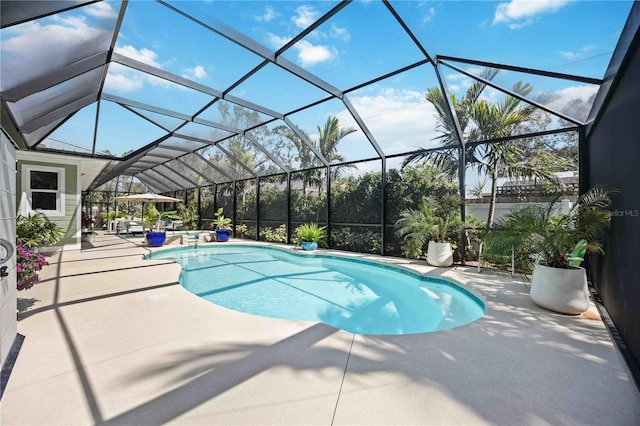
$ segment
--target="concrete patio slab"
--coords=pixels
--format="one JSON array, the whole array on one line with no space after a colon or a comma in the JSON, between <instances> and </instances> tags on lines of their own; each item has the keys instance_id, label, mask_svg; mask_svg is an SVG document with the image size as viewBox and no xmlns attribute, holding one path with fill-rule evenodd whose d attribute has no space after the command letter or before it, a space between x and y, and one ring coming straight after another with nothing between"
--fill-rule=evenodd
<instances>
[{"instance_id":1,"label":"concrete patio slab","mask_svg":"<svg viewBox=\"0 0 640 426\"><path fill-rule=\"evenodd\" d=\"M420 262L349 253L350 256L379 259L409 266L427 274L455 280L476 292L487 303L487 314L472 324L439 332L400 336L355 335L323 324L258 317L216 306L189 293L178 283L180 266L169 262L142 260L142 256L150 251L138 241L102 233L80 251L57 253L49 258L51 265L43 271L43 282L19 294L20 319L17 330L26 337L2 399L1 424L122 424L126 425L187 424L553 424L634 425L640 423L640 395L594 306L589 316L569 317L544 310L532 304L525 286L510 279L463 267L437 269Z\"/></svg>"}]
</instances>

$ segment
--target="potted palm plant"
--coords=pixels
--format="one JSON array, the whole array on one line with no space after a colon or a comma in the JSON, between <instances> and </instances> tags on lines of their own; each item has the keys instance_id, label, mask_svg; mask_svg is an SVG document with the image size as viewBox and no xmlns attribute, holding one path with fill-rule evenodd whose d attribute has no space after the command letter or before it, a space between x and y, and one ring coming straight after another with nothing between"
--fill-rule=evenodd
<instances>
[{"instance_id":1,"label":"potted palm plant","mask_svg":"<svg viewBox=\"0 0 640 426\"><path fill-rule=\"evenodd\" d=\"M586 241L586 251L604 254L602 244L598 239L600 233L610 225L611 216L609 210L613 191L603 187L594 187L580 197L567 213L557 214L557 198L547 205L531 204L513 211L501 218L486 236L490 239L498 239L508 244L512 244L521 259L529 259L529 262L520 262L521 269L524 274L532 271L530 292L532 300L541 307L565 314L580 314L589 308L589 299L586 273L584 268L572 266L570 254L578 242L582 240Z\"/></svg>"},{"instance_id":2,"label":"potted palm plant","mask_svg":"<svg viewBox=\"0 0 640 426\"><path fill-rule=\"evenodd\" d=\"M223 213L223 208L219 208L214 215L214 223L216 235L216 241L221 242L228 242L231 232L230 226L233 221L229 218L225 217Z\"/></svg>"},{"instance_id":3,"label":"potted palm plant","mask_svg":"<svg viewBox=\"0 0 640 426\"><path fill-rule=\"evenodd\" d=\"M326 242L325 237L326 239L325 230L326 226L319 227L316 223L312 222L308 224L300 225L296 230L297 234L301 241L301 245L303 250L307 250L311 251L317 249L319 244L324 245Z\"/></svg>"},{"instance_id":4,"label":"potted palm plant","mask_svg":"<svg viewBox=\"0 0 640 426\"><path fill-rule=\"evenodd\" d=\"M397 233L404 238L403 250L408 257L419 258L423 253L424 246L428 240L427 253L427 261L431 266L448 267L453 264L453 249L449 238L454 232L460 223L458 212L459 198L452 194L437 200L427 197L423 198L417 209L408 209L401 212L400 218L396 223Z\"/></svg>"}]
</instances>

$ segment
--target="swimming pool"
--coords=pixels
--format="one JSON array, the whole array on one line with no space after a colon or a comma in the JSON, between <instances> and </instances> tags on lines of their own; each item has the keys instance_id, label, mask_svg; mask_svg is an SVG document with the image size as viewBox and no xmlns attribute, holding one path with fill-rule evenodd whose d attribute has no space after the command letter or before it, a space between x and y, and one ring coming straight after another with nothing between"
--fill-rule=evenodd
<instances>
[{"instance_id":1,"label":"swimming pool","mask_svg":"<svg viewBox=\"0 0 640 426\"><path fill-rule=\"evenodd\" d=\"M260 316L322 322L347 331L362 334L409 334L448 329L475 321L484 314L485 306L479 298L464 288L444 279L428 277L392 265L320 253L302 254L288 250L263 246L229 244L164 250L147 255L146 259L163 259L175 261L182 266L180 282L188 291L213 303L230 309Z\"/></svg>"}]
</instances>

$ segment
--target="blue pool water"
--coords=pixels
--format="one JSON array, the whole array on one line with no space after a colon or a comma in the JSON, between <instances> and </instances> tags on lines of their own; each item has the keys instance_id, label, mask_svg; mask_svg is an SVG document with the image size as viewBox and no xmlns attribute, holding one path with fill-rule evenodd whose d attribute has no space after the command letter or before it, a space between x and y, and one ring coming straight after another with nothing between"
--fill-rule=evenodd
<instances>
[{"instance_id":1,"label":"blue pool water","mask_svg":"<svg viewBox=\"0 0 640 426\"><path fill-rule=\"evenodd\" d=\"M171 249L150 254L145 258L173 260L183 266L179 282L190 292L220 306L247 313L269 317L322 322L341 329L360 334L409 334L448 329L475 321L485 313L484 304L470 292L446 280L422 276L399 267L366 261L316 253L308 255L276 248L241 245L217 245L208 247Z\"/></svg>"}]
</instances>

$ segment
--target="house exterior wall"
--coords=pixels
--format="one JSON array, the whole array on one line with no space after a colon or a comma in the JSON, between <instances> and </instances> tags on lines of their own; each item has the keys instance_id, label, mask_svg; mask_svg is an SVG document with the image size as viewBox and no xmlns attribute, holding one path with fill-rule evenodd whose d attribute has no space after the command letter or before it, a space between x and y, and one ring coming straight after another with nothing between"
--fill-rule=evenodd
<instances>
[{"instance_id":1,"label":"house exterior wall","mask_svg":"<svg viewBox=\"0 0 640 426\"><path fill-rule=\"evenodd\" d=\"M5 249L0 248L0 268L7 267L5 271L9 275L0 278L0 366L3 366L17 334L17 319L16 315L17 303L16 276L15 266L16 262L15 245L16 237L15 233L16 201L16 150L2 132L0 140L0 238L4 244L9 244L13 253L8 259Z\"/></svg>"},{"instance_id":2,"label":"house exterior wall","mask_svg":"<svg viewBox=\"0 0 640 426\"><path fill-rule=\"evenodd\" d=\"M65 250L80 249L81 235L81 198L80 175L80 164L78 160L52 155L19 151L17 155L17 194L18 212L25 215L31 211L26 189L27 168L32 167L36 169L41 166L43 170L54 169L64 170L64 214L60 216L45 215L51 221L55 223L63 229L63 235L57 247Z\"/></svg>"}]
</instances>

